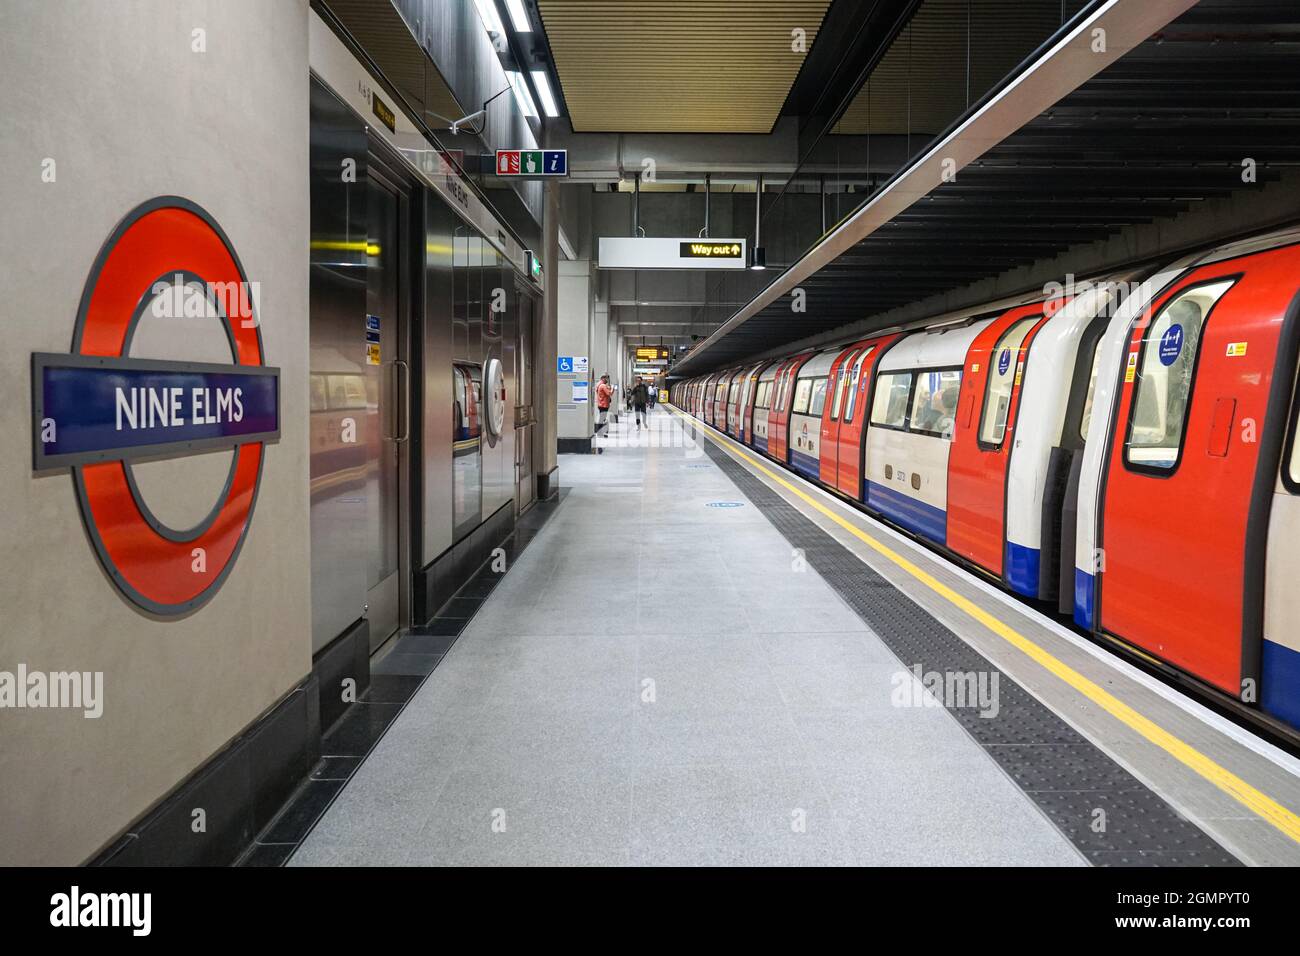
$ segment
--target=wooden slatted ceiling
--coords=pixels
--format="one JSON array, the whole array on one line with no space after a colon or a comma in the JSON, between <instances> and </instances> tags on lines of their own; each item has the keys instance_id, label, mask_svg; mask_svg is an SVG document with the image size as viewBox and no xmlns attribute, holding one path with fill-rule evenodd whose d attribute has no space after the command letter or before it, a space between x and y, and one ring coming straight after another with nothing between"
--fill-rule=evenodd
<instances>
[{"instance_id":1,"label":"wooden slatted ceiling","mask_svg":"<svg viewBox=\"0 0 1300 956\"><path fill-rule=\"evenodd\" d=\"M770 133L831 0L539 0L538 5L573 126L576 132L679 132ZM807 31L802 52L792 50L794 29Z\"/></svg>"}]
</instances>

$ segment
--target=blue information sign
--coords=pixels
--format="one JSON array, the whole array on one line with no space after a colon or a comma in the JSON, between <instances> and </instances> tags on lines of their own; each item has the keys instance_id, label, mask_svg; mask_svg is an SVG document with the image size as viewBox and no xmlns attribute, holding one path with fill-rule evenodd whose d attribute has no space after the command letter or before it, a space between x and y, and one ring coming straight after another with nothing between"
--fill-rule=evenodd
<instances>
[{"instance_id":1,"label":"blue information sign","mask_svg":"<svg viewBox=\"0 0 1300 956\"><path fill-rule=\"evenodd\" d=\"M543 171L548 175L567 176L567 150L544 150L543 155Z\"/></svg>"},{"instance_id":2,"label":"blue information sign","mask_svg":"<svg viewBox=\"0 0 1300 956\"><path fill-rule=\"evenodd\" d=\"M219 365L51 354L33 355L34 457L37 469L98 461L179 454L279 438L279 370L262 366Z\"/></svg>"}]
</instances>

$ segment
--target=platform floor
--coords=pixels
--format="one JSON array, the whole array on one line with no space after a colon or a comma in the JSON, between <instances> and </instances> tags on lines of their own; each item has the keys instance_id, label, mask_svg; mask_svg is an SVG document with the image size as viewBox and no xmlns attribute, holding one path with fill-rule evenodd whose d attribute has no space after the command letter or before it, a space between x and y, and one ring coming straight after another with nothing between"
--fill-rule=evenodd
<instances>
[{"instance_id":1,"label":"platform floor","mask_svg":"<svg viewBox=\"0 0 1300 956\"><path fill-rule=\"evenodd\" d=\"M562 456L559 475L570 493L294 855L291 864L900 864L1085 865L1085 858L945 708L894 705L902 664L816 571L801 565L785 538L662 408L643 432L616 424L600 455Z\"/></svg>"}]
</instances>

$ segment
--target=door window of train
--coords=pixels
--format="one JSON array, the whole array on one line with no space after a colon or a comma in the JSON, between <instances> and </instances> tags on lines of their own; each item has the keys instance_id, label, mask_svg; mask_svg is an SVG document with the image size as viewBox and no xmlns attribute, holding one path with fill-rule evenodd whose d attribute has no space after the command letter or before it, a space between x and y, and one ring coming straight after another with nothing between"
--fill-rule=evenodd
<instances>
[{"instance_id":1,"label":"door window of train","mask_svg":"<svg viewBox=\"0 0 1300 956\"><path fill-rule=\"evenodd\" d=\"M960 370L950 369L918 372L912 400L908 430L951 440L953 433L962 373Z\"/></svg>"},{"instance_id":2,"label":"door window of train","mask_svg":"<svg viewBox=\"0 0 1300 956\"><path fill-rule=\"evenodd\" d=\"M793 414L807 414L809 411L809 403L812 390L813 380L809 379L801 379L796 385L792 410Z\"/></svg>"},{"instance_id":3,"label":"door window of train","mask_svg":"<svg viewBox=\"0 0 1300 956\"><path fill-rule=\"evenodd\" d=\"M827 378L823 377L812 380L812 389L807 413L812 416L820 418L823 414L825 405L828 382Z\"/></svg>"},{"instance_id":4,"label":"door window of train","mask_svg":"<svg viewBox=\"0 0 1300 956\"><path fill-rule=\"evenodd\" d=\"M1015 323L998 339L991 357L979 434L979 444L985 448L999 448L1004 440L1020 356L1020 350L1025 338L1039 317L1029 317Z\"/></svg>"},{"instance_id":5,"label":"door window of train","mask_svg":"<svg viewBox=\"0 0 1300 956\"><path fill-rule=\"evenodd\" d=\"M843 422L850 424L853 420L857 394L860 381L861 371L865 361L873 352L876 346L872 345L867 347L857 358L853 365L852 377L849 387L847 398L847 406L844 412Z\"/></svg>"},{"instance_id":6,"label":"door window of train","mask_svg":"<svg viewBox=\"0 0 1300 956\"><path fill-rule=\"evenodd\" d=\"M1202 331L1212 308L1236 279L1226 279L1187 288L1166 304L1145 331L1131 411L1124 461L1134 470L1168 474L1176 467L1180 456Z\"/></svg>"},{"instance_id":7,"label":"door window of train","mask_svg":"<svg viewBox=\"0 0 1300 956\"><path fill-rule=\"evenodd\" d=\"M851 378L849 371L852 367L857 351L850 353L842 364L837 378L834 397L832 404L831 419L833 421L839 418L843 405L846 388Z\"/></svg>"},{"instance_id":8,"label":"door window of train","mask_svg":"<svg viewBox=\"0 0 1300 956\"><path fill-rule=\"evenodd\" d=\"M1080 438L1086 442L1091 421L1094 397L1098 376L1101 357L1101 347L1104 336L1099 336L1095 345L1088 388L1086 394L1080 425Z\"/></svg>"},{"instance_id":9,"label":"door window of train","mask_svg":"<svg viewBox=\"0 0 1300 956\"><path fill-rule=\"evenodd\" d=\"M872 425L901 429L905 427L909 399L912 383L912 372L881 374L876 390L870 421Z\"/></svg>"}]
</instances>

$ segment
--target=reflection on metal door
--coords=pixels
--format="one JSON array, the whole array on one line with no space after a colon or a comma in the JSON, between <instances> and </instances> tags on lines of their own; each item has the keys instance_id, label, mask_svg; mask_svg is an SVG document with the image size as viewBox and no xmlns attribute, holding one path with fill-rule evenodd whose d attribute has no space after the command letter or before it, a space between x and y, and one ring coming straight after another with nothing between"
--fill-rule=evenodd
<instances>
[{"instance_id":1,"label":"reflection on metal door","mask_svg":"<svg viewBox=\"0 0 1300 956\"><path fill-rule=\"evenodd\" d=\"M400 193L372 171L368 186L367 281L367 311L364 348L367 415L365 430L366 451L367 599L372 652L402 624L403 590L402 583L401 470L410 421L405 397L410 385L409 369L404 361L405 299L401 285L406 279L400 248L404 239L401 216L406 203Z\"/></svg>"},{"instance_id":2,"label":"reflection on metal door","mask_svg":"<svg viewBox=\"0 0 1300 956\"><path fill-rule=\"evenodd\" d=\"M536 486L533 462L533 445L534 423L533 409L532 340L534 300L530 294L522 293L519 297L518 343L515 352L516 407L515 412L516 439L515 446L515 471L517 491L517 509L520 513L534 501Z\"/></svg>"}]
</instances>

